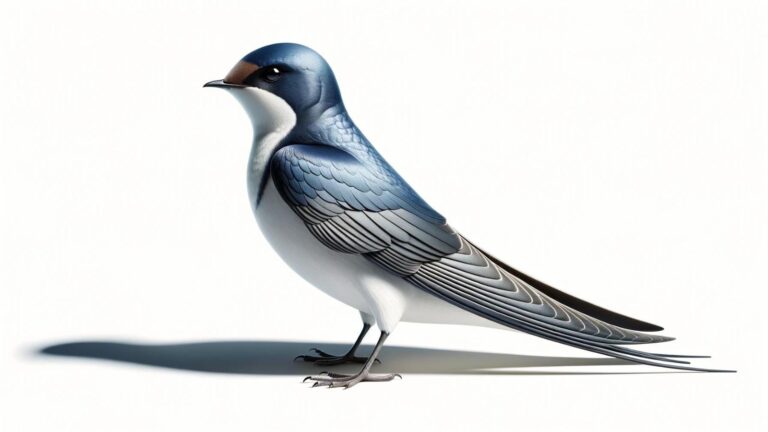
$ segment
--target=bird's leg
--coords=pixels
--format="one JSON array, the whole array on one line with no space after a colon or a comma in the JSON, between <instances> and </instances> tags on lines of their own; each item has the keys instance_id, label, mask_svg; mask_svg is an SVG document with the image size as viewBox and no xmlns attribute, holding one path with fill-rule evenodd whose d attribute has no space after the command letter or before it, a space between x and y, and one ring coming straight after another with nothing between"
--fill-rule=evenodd
<instances>
[{"instance_id":1,"label":"bird's leg","mask_svg":"<svg viewBox=\"0 0 768 432\"><path fill-rule=\"evenodd\" d=\"M310 349L317 354L316 356L310 355L303 355L297 356L294 360L302 359L307 362L312 362L316 364L325 366L336 365L347 363L364 363L369 359L366 357L359 357L354 355L356 351L359 347L364 337L372 326L368 323L364 323L363 328L354 344L346 354L339 356L329 354L317 348ZM381 362L377 358L375 361Z\"/></svg>"},{"instance_id":2,"label":"bird's leg","mask_svg":"<svg viewBox=\"0 0 768 432\"><path fill-rule=\"evenodd\" d=\"M308 376L303 380L304 382L308 380L314 381L313 387L325 385L329 387L343 387L348 388L353 386L360 382L367 381L381 382L386 381L390 381L396 377L403 378L398 374L393 373L385 374L374 374L369 372L384 343L389 334L386 332L382 331L379 339L371 355L365 363L360 371L355 374L343 374L327 372L322 372L318 375Z\"/></svg>"}]
</instances>

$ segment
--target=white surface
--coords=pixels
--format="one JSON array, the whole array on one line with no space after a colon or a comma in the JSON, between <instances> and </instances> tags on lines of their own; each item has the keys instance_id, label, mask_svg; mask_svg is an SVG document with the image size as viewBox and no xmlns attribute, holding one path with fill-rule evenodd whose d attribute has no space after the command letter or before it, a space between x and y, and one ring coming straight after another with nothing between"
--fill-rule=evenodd
<instances>
[{"instance_id":1,"label":"white surface","mask_svg":"<svg viewBox=\"0 0 768 432\"><path fill-rule=\"evenodd\" d=\"M0 203L0 337L2 341L0 430L327 430L331 429L554 430L754 430L765 426L765 312L768 202L766 11L761 2L546 2L390 4L252 2L205 4L192 1L136 4L12 2L0 13ZM738 368L739 374L669 374L657 369L621 365L550 367L546 358L512 362L511 374L406 373L402 382L360 385L348 391L307 388L298 375L204 373L110 361L35 355L34 349L63 342L95 340L169 344L196 341L351 341L358 330L359 314L309 287L280 262L259 233L248 206L244 177L251 129L239 106L223 93L200 88L205 81L220 78L247 51L278 40L305 43L321 52L335 69L347 106L358 125L411 184L459 230L485 249L535 276L601 305L665 326L679 341L652 347L655 351L713 354L697 365ZM594 356L520 334L487 329L402 324L387 344L543 356ZM249 361L222 350L222 361ZM591 372L655 372L651 374L595 374Z\"/></svg>"}]
</instances>

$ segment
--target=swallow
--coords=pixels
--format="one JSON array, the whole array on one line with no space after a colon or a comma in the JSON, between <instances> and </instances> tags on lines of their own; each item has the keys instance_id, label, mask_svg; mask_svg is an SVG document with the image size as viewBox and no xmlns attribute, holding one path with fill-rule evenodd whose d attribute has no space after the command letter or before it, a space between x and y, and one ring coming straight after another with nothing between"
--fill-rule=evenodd
<instances>
[{"instance_id":1,"label":"swallow","mask_svg":"<svg viewBox=\"0 0 768 432\"><path fill-rule=\"evenodd\" d=\"M399 375L370 372L382 347L399 322L443 323L512 329L580 349L641 364L696 371L713 371L686 365L685 357L705 357L657 354L631 349L631 345L671 341L671 337L649 334L663 330L659 326L610 311L552 287L520 271L485 251L454 229L384 159L355 124L346 109L332 68L316 51L298 44L278 43L254 50L237 62L223 80L210 81L203 86L224 89L237 99L248 115L255 133L246 171L250 205L264 237L285 263L307 282L341 302L359 311L364 326L348 353L336 355L314 349L315 354L297 357L323 366L352 362L363 364L358 373L348 374L324 372L304 378L315 386L350 387L364 381L390 381ZM369 357L360 357L355 354L367 332L375 325L381 333Z\"/></svg>"}]
</instances>

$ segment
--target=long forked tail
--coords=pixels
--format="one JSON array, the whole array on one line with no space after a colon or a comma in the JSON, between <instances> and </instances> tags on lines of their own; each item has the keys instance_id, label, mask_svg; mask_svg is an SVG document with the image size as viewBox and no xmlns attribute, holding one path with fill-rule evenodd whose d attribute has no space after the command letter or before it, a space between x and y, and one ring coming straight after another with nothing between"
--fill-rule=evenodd
<instances>
[{"instance_id":1,"label":"long forked tail","mask_svg":"<svg viewBox=\"0 0 768 432\"><path fill-rule=\"evenodd\" d=\"M657 354L628 348L626 344L655 343L668 341L674 338L647 334L642 331L658 331L660 327L615 313L583 301L559 291L550 296L545 291L553 292L554 288L547 286L542 290L541 283L531 278L521 279L518 272L484 252L461 237L462 245L459 251L434 262L423 263L416 272L404 278L416 286L454 305L502 325L546 339L584 350L641 364L681 370L707 372L735 372L730 370L709 369L690 366L686 358L699 358L703 356Z\"/></svg>"},{"instance_id":2,"label":"long forked tail","mask_svg":"<svg viewBox=\"0 0 768 432\"><path fill-rule=\"evenodd\" d=\"M737 372L734 370L712 369L689 366L690 362L677 359L684 358L709 358L709 356L692 355L664 354L651 353L605 343L583 340L543 326L521 320L500 319L485 312L481 314L491 320L505 326L549 340L588 351L640 364L687 371L706 372ZM420 287L431 291L435 295L462 308L472 311L466 303L457 301L441 292L433 291L426 284Z\"/></svg>"},{"instance_id":3,"label":"long forked tail","mask_svg":"<svg viewBox=\"0 0 768 432\"><path fill-rule=\"evenodd\" d=\"M620 327L632 330L647 331L653 332L663 330L660 326L654 325L613 312L572 296L521 272L489 254L473 244L473 246L484 254L497 265L506 271L520 278L545 294L575 309ZM652 353L606 344L605 352L600 352L581 346L576 347L638 363L683 370L710 372L737 372L733 370L725 370L700 368L689 366L680 366L691 362L674 359L687 358L711 358L706 355L689 355Z\"/></svg>"}]
</instances>

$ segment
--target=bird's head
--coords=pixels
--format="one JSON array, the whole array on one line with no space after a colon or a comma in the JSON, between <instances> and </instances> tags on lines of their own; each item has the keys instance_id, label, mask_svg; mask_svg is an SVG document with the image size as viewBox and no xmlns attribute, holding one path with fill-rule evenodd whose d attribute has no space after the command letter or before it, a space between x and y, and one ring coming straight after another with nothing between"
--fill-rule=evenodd
<instances>
[{"instance_id":1,"label":"bird's head","mask_svg":"<svg viewBox=\"0 0 768 432\"><path fill-rule=\"evenodd\" d=\"M310 123L331 107L344 108L334 74L325 60L313 50L302 45L290 43L278 43L260 48L251 52L237 62L224 79L209 82L203 87L213 87L226 89L238 99L247 111L255 127L272 124L280 117L293 117L293 123Z\"/></svg>"}]
</instances>

